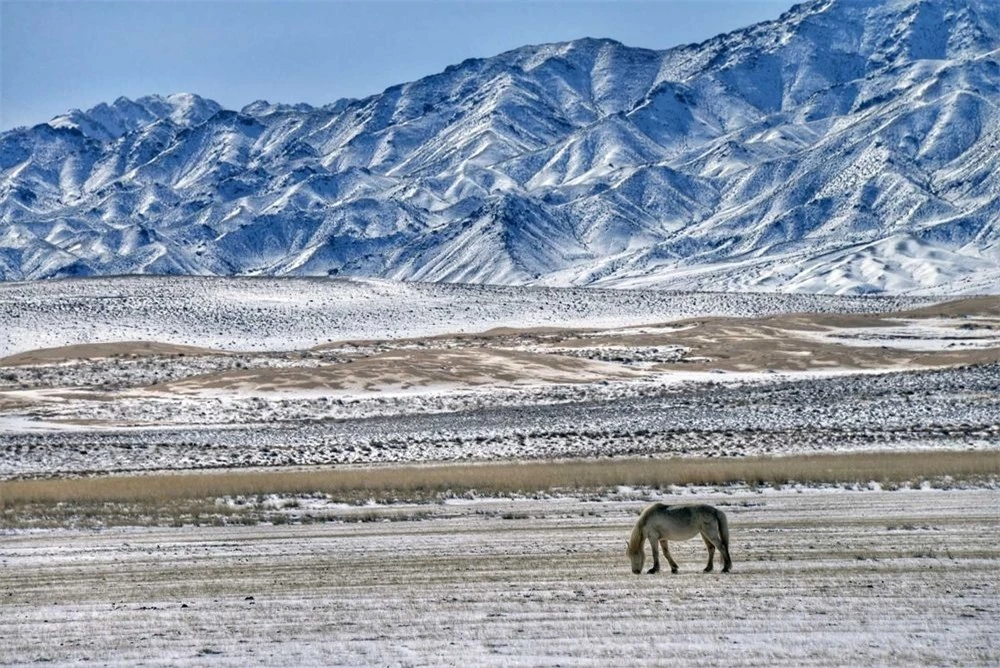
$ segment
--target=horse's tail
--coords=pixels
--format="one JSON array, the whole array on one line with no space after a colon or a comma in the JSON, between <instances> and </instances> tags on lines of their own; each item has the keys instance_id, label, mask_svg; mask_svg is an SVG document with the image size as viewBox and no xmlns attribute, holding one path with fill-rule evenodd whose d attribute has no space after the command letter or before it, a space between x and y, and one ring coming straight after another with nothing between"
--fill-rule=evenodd
<instances>
[{"instance_id":1,"label":"horse's tail","mask_svg":"<svg viewBox=\"0 0 1000 668\"><path fill-rule=\"evenodd\" d=\"M727 518L724 512L716 508L716 517L718 524L721 541L727 553L729 549L729 531Z\"/></svg>"}]
</instances>

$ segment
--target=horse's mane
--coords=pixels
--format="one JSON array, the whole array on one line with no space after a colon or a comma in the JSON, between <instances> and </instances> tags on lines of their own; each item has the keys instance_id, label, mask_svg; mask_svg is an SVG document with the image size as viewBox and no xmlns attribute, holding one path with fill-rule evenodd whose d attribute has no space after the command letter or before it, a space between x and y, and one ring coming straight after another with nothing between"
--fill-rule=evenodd
<instances>
[{"instance_id":1,"label":"horse's mane","mask_svg":"<svg viewBox=\"0 0 1000 668\"><path fill-rule=\"evenodd\" d=\"M643 530L649 516L663 507L662 503L655 503L646 507L639 516L635 524L628 542L628 554L633 555L639 552L642 548L644 537Z\"/></svg>"}]
</instances>

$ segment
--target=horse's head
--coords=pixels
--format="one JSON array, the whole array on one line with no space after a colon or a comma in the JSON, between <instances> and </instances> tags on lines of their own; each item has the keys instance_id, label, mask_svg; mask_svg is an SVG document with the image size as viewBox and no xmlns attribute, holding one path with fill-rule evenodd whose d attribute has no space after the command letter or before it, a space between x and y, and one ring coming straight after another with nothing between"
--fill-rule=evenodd
<instances>
[{"instance_id":1,"label":"horse's head","mask_svg":"<svg viewBox=\"0 0 1000 668\"><path fill-rule=\"evenodd\" d=\"M641 544L639 550L632 552L628 541L626 541L626 555L631 559L631 569L634 574L641 574L644 564L645 554L645 550L641 549Z\"/></svg>"}]
</instances>

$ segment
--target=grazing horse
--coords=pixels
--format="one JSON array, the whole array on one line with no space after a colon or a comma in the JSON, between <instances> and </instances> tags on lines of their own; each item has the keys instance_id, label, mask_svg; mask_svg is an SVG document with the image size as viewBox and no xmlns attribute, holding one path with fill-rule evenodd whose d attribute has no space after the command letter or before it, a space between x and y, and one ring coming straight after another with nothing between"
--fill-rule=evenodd
<instances>
[{"instance_id":1,"label":"grazing horse","mask_svg":"<svg viewBox=\"0 0 1000 668\"><path fill-rule=\"evenodd\" d=\"M687 540L700 533L707 547L709 557L705 572L711 572L714 567L714 556L716 548L720 551L724 560L723 572L729 572L731 568L729 549L729 534L726 516L722 511L712 506L703 504L668 505L656 502L643 510L635 524L627 544L626 554L630 559L633 574L641 573L645 560L644 543L648 538L653 558L653 566L647 573L651 574L659 572L659 546L661 546L673 573L678 573L678 566L671 556L668 547L668 540Z\"/></svg>"}]
</instances>

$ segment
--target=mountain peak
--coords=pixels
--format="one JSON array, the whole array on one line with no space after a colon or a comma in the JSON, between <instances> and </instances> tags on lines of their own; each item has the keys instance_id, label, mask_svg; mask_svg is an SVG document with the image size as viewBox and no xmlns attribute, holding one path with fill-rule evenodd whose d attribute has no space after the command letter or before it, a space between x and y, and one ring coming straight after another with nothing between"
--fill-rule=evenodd
<instances>
[{"instance_id":1,"label":"mountain peak","mask_svg":"<svg viewBox=\"0 0 1000 668\"><path fill-rule=\"evenodd\" d=\"M315 109L312 105L305 103L290 104L278 103L271 103L266 100L261 99L244 106L240 111L244 114L254 116L264 116L276 113L309 113Z\"/></svg>"},{"instance_id":2,"label":"mountain peak","mask_svg":"<svg viewBox=\"0 0 1000 668\"><path fill-rule=\"evenodd\" d=\"M175 93L168 95L147 95L133 100L124 96L118 97L111 105L101 103L85 111L74 109L49 121L50 126L77 129L90 138L101 140L112 140L161 120L169 120L177 125L184 127L200 124L223 108L218 103L191 93Z\"/></svg>"},{"instance_id":3,"label":"mountain peak","mask_svg":"<svg viewBox=\"0 0 1000 668\"><path fill-rule=\"evenodd\" d=\"M522 47L488 58L475 58L360 100L345 99L320 107L255 100L237 113L191 93L143 96L70 112L42 126L0 134L0 278L40 278L76 273L183 271L223 274L346 274L429 280L839 292L959 290L987 284L1000 261L1000 169L994 160L1000 124L1000 4L989 0L814 0L794 6L774 20L666 51L628 47L612 39L591 38Z\"/></svg>"}]
</instances>

